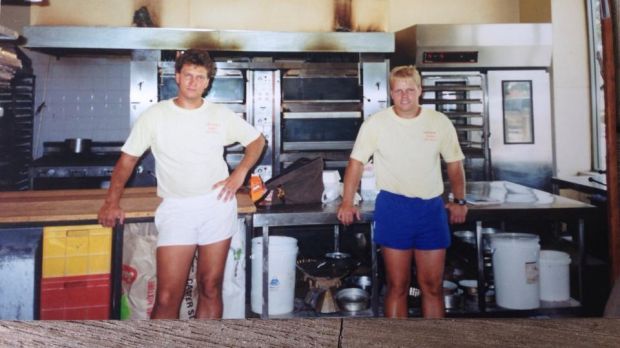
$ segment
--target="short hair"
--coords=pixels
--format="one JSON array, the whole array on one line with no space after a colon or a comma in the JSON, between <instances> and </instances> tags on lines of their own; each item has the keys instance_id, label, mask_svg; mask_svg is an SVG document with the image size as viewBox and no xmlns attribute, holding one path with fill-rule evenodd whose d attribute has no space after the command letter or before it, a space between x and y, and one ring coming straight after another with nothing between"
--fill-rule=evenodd
<instances>
[{"instance_id":1,"label":"short hair","mask_svg":"<svg viewBox=\"0 0 620 348\"><path fill-rule=\"evenodd\" d=\"M192 65L202 66L206 68L208 77L210 80L215 74L215 64L206 50L196 49L188 49L190 50L183 51L177 58L175 62L175 69L176 73L180 73L183 66L187 64Z\"/></svg>"},{"instance_id":2,"label":"short hair","mask_svg":"<svg viewBox=\"0 0 620 348\"><path fill-rule=\"evenodd\" d=\"M398 66L393 68L390 73L389 80L391 85L394 79L401 78L412 78L414 82L417 86L421 86L421 78L420 74L414 65L408 65L406 66Z\"/></svg>"}]
</instances>

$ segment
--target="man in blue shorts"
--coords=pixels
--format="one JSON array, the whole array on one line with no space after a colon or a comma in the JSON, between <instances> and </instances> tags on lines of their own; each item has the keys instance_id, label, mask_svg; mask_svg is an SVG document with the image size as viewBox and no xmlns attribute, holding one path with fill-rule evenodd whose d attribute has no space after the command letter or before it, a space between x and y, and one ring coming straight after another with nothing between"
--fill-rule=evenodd
<instances>
[{"instance_id":1,"label":"man in blue shorts","mask_svg":"<svg viewBox=\"0 0 620 348\"><path fill-rule=\"evenodd\" d=\"M386 270L387 291L385 299L385 316L390 317L407 317L407 297L411 279L411 263L415 260L418 280L422 295L422 311L425 318L438 318L444 316L443 288L443 274L446 250L450 243L450 233L448 223L464 223L467 212L465 198L465 177L462 162L464 158L453 123L443 114L430 109L420 108L419 101L422 91L420 75L414 66L399 66L391 70L390 77L390 94L393 101L393 106L369 117L360 129L345 173L343 199L337 216L344 225L351 224L355 218L360 219L360 213L353 203L353 197L359 185L364 166L373 156L378 193L375 208L375 242L381 246ZM446 162L448 177L454 200L444 205L442 195L444 187L441 172L441 157Z\"/></svg>"}]
</instances>

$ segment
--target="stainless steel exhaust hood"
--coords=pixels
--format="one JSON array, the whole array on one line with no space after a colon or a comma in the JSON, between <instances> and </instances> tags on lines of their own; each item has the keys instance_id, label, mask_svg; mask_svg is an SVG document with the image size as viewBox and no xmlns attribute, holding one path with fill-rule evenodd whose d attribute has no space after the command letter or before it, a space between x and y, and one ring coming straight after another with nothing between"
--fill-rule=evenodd
<instances>
[{"instance_id":1,"label":"stainless steel exhaust hood","mask_svg":"<svg viewBox=\"0 0 620 348\"><path fill-rule=\"evenodd\" d=\"M25 47L36 49L140 50L179 50L193 48L201 48L216 51L273 52L348 52L371 53L394 53L394 34L382 32L280 32L175 28L113 27L34 26L26 26L23 32L27 40Z\"/></svg>"},{"instance_id":2,"label":"stainless steel exhaust hood","mask_svg":"<svg viewBox=\"0 0 620 348\"><path fill-rule=\"evenodd\" d=\"M402 30L396 33L396 52L392 62L398 64L415 64L420 68L526 68L538 67L545 68L551 66L552 44L552 35L551 24L490 24L436 25L432 24L416 25Z\"/></svg>"}]
</instances>

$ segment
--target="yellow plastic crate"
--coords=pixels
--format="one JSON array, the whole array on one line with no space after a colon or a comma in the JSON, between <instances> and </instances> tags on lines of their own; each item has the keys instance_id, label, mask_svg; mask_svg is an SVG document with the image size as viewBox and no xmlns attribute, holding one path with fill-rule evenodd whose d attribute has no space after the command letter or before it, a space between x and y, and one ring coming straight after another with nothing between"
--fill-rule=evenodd
<instances>
[{"instance_id":1,"label":"yellow plastic crate","mask_svg":"<svg viewBox=\"0 0 620 348\"><path fill-rule=\"evenodd\" d=\"M42 273L43 278L100 274L110 273L111 265L112 229L103 227L99 225L80 225L76 226L63 226L43 227L43 250Z\"/></svg>"}]
</instances>

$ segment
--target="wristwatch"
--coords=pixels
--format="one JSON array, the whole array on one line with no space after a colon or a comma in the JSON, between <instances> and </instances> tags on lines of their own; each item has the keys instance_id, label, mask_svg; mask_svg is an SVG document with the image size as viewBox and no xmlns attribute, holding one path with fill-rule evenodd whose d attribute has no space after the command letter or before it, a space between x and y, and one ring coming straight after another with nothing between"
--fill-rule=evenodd
<instances>
[{"instance_id":1,"label":"wristwatch","mask_svg":"<svg viewBox=\"0 0 620 348\"><path fill-rule=\"evenodd\" d=\"M464 199L455 199L457 198L453 199L453 203L460 205L466 205L467 203L468 202Z\"/></svg>"}]
</instances>

